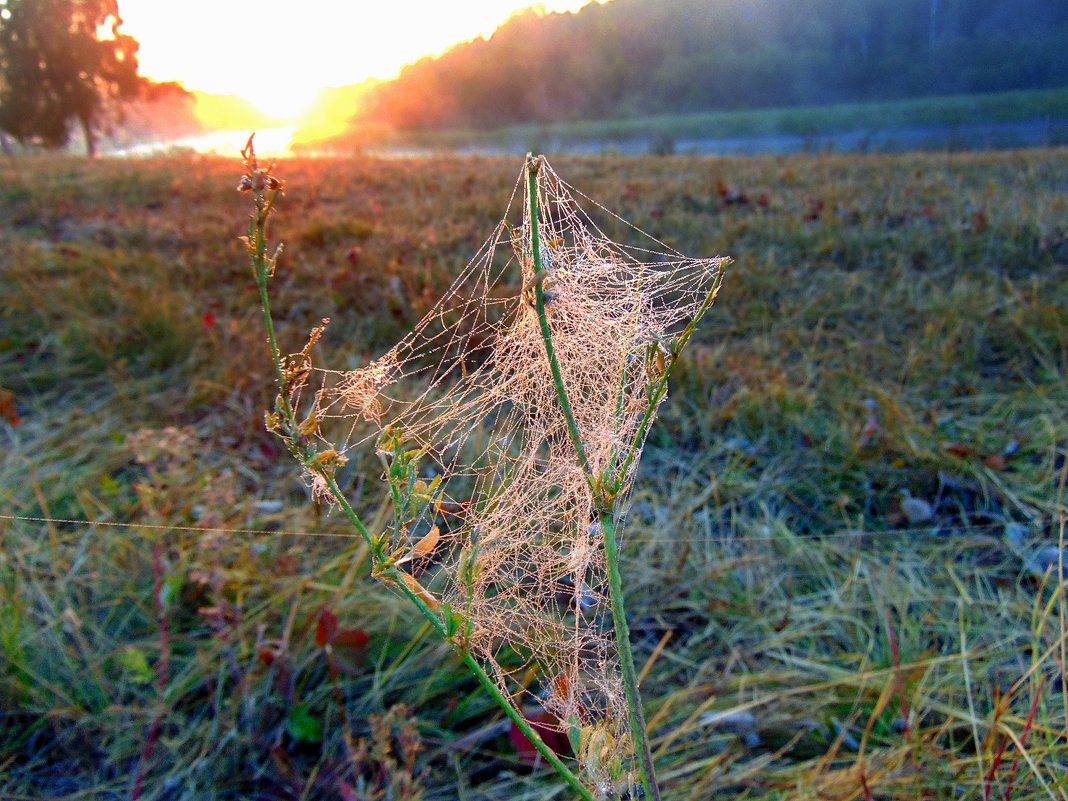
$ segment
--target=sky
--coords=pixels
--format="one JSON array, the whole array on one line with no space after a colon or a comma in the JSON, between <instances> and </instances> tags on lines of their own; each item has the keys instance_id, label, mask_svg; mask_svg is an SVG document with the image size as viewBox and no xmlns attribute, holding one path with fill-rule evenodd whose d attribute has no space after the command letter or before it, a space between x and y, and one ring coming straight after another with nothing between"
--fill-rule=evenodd
<instances>
[{"instance_id":1,"label":"sky","mask_svg":"<svg viewBox=\"0 0 1068 801\"><path fill-rule=\"evenodd\" d=\"M371 77L391 78L402 66L423 56L437 54L457 43L489 34L516 11L532 6L535 0L301 0L184 0L180 4L158 0L120 0L123 31L140 41L140 73L156 81L180 81L187 89L241 96L266 113L286 117L296 116L313 101L322 87L354 84ZM590 0L542 0L546 11L574 11Z\"/></svg>"}]
</instances>

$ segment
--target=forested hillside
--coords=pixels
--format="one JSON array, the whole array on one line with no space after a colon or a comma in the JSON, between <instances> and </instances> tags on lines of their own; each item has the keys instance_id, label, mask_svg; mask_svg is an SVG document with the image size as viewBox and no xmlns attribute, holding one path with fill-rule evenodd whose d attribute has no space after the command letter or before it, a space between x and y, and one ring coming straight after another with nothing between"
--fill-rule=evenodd
<instances>
[{"instance_id":1,"label":"forested hillside","mask_svg":"<svg viewBox=\"0 0 1068 801\"><path fill-rule=\"evenodd\" d=\"M362 104L361 122L410 128L463 125L484 126L711 110L867 100L1061 86L1068 82L1068 2L1057 0L615 0L570 14L540 15L532 10L512 18L488 40L479 39L406 67L396 80L379 85Z\"/></svg>"}]
</instances>

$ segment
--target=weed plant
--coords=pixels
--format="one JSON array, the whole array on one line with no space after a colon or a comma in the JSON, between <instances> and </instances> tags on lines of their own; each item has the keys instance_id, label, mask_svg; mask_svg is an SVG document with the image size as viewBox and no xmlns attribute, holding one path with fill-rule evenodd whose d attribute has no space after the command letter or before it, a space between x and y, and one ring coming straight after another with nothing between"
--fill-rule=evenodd
<instances>
[{"instance_id":1,"label":"weed plant","mask_svg":"<svg viewBox=\"0 0 1068 801\"><path fill-rule=\"evenodd\" d=\"M315 497L338 507L371 550L371 575L401 592L456 652L526 741L587 801L633 795L639 783L646 797L660 801L628 630L619 562L621 520L638 458L682 353L719 291L725 259L691 260L671 253L635 255L596 234L597 228L574 212L575 200L542 157L528 156L516 193L523 198L523 226L517 231L505 220L445 296L398 345L360 370L340 374L334 387L327 372L316 373L312 353L330 321L325 318L299 353L284 355L279 351L268 289L283 248L268 256L268 224L282 194L282 183L257 160L250 137L239 189L252 195L254 210L245 241L257 283L279 394L265 422L301 465ZM362 421L378 425L375 448L383 462L392 518L381 531L368 530L339 484L350 444L323 431L349 408L348 433ZM536 696L539 722L564 734L587 777L582 782L534 727L517 699L536 678L547 686ZM428 373L430 386L414 401L396 401L405 380ZM512 251L510 276L502 276L495 266L498 244ZM510 678L525 668L526 678L516 686ZM444 575L446 588L426 588ZM612 626L614 643L599 631ZM503 301L498 285L512 288Z\"/></svg>"},{"instance_id":2,"label":"weed plant","mask_svg":"<svg viewBox=\"0 0 1068 801\"><path fill-rule=\"evenodd\" d=\"M1060 577L1068 439L1068 239L1064 150L871 157L555 159L574 183L680 251L736 255L729 291L690 344L642 463L622 566L652 746L665 798L1047 799L1065 794L1065 587ZM502 716L442 644L395 599L360 580L370 553L336 516L319 515L261 422L276 393L261 372L263 337L233 221L243 213L228 160L181 157L145 161L15 160L0 164L0 387L13 393L19 426L4 422L0 468L0 795L6 798L127 798L143 769L142 798L562 798L559 782L513 749ZM512 160L287 161L295 192L274 233L290 245L277 290L287 296L278 338L292 352L324 313L332 318L331 359L356 366L397 339L432 305L495 222L515 176ZM370 522L385 511L370 491L381 469L371 457L350 462L352 505ZM313 220L372 220L371 234L322 227ZM157 719L159 733L146 760L145 745ZM156 340L182 344L154 354Z\"/></svg>"}]
</instances>

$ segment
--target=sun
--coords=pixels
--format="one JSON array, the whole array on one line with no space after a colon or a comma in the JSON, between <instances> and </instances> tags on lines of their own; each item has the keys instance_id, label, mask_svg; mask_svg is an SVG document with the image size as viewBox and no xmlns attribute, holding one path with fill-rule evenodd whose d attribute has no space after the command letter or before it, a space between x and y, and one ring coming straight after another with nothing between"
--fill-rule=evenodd
<instances>
[{"instance_id":1,"label":"sun","mask_svg":"<svg viewBox=\"0 0 1068 801\"><path fill-rule=\"evenodd\" d=\"M323 87L315 84L297 80L287 82L275 79L269 87L250 86L237 93L252 104L257 110L267 115L286 121L293 121L298 119L311 107Z\"/></svg>"},{"instance_id":2,"label":"sun","mask_svg":"<svg viewBox=\"0 0 1068 801\"><path fill-rule=\"evenodd\" d=\"M253 4L224 0L185 0L177 13L173 4L150 0L119 0L124 30L142 44L138 55L143 76L160 81L178 81L188 89L223 95L238 95L264 113L286 120L294 120L313 104L322 88L356 84L369 78L392 78L404 64L438 53L459 42L489 34L517 10L532 5L533 0L403 0L339 3L329 0L304 0L297 12L291 0L260 0ZM591 0L552 0L539 4L547 11L574 11Z\"/></svg>"}]
</instances>

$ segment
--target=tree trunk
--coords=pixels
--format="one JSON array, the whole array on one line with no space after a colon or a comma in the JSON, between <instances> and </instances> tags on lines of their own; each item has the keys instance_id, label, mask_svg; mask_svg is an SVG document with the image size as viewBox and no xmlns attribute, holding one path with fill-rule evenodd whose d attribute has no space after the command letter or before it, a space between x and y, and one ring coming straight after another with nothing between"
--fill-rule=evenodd
<instances>
[{"instance_id":1,"label":"tree trunk","mask_svg":"<svg viewBox=\"0 0 1068 801\"><path fill-rule=\"evenodd\" d=\"M79 117L85 140L87 156L91 159L97 157L97 148L96 135L93 129L92 120L90 115L83 115Z\"/></svg>"}]
</instances>

